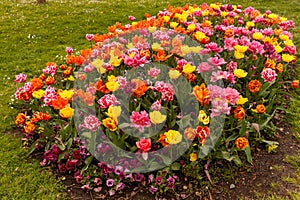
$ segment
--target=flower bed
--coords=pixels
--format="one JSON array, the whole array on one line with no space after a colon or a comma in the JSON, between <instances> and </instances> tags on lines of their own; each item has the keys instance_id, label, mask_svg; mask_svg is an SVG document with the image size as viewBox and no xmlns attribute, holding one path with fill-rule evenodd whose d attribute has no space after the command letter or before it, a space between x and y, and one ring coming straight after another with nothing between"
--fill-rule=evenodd
<instances>
[{"instance_id":1,"label":"flower bed","mask_svg":"<svg viewBox=\"0 0 300 200\"><path fill-rule=\"evenodd\" d=\"M177 181L179 172L189 176L199 177L199 172L203 165L207 173L208 162L224 159L240 165L245 161L252 162L251 147L260 142L265 142L272 147L278 145L265 139L277 130L272 121L275 111L284 109L286 83L284 80L288 65L296 61L296 49L289 30L294 27L294 23L269 11L262 13L251 7L244 9L240 6L213 4L201 4L174 8L170 6L155 16L145 15L147 19L137 22L133 16L129 16L130 24L122 25L118 23L108 28L108 34L87 34L86 39L91 42L92 48L76 52L70 47L66 48L67 56L63 63L55 63L49 62L39 75L26 82L27 77L24 73L16 76L16 82L25 84L17 89L15 96L28 110L17 115L16 123L23 131L31 152L43 152L42 166L50 165L57 168L61 174L72 174L78 183L82 183L84 188L98 190L103 185L109 186L111 194L123 189L129 182L140 182L148 185L151 193L162 192L173 188ZM297 89L299 82L293 82L292 87Z\"/></svg>"}]
</instances>

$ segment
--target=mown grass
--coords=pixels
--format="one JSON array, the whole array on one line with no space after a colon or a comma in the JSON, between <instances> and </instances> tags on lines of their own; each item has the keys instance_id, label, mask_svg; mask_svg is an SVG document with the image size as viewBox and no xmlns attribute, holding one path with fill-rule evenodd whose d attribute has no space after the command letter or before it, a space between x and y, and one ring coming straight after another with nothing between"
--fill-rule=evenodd
<instances>
[{"instance_id":1,"label":"mown grass","mask_svg":"<svg viewBox=\"0 0 300 200\"><path fill-rule=\"evenodd\" d=\"M127 16L134 15L138 20L142 19L146 12L153 14L164 8L169 4L176 6L181 6L187 3L201 3L204 1L170 0L143 0L137 1L133 0L125 1L117 0L113 1L109 0L79 0L75 1L67 0L47 0L48 4L32 4L33 1L19 0L1 0L0 5L0 85L1 90L0 97L0 112L2 119L0 122L0 134L11 129L14 124L14 117L17 112L8 105L17 86L13 81L14 75L21 72L26 73L31 77L38 74L48 61L58 61L65 55L64 51L66 46L70 46L78 50L88 48L89 44L85 41L84 37L86 33L102 33L106 32L106 28L118 21L125 23L129 23ZM4 135L0 135L0 140L1 152L2 158L0 162L0 192L1 198L12 199L52 199L62 194L59 192L60 186L52 179L48 179L51 175L45 172L40 176L38 164L34 161L25 159L25 151L21 149L20 139ZM276 13L284 16L295 21L297 27L294 31L294 41L300 50L300 19L297 17L300 12L300 2L297 0L283 0L279 1L267 0L246 0L232 1L222 0L218 2L225 3L240 4L245 7L250 5L262 11L271 10ZM299 113L300 101L296 97L292 108L294 113ZM297 115L291 120L299 122L300 115ZM296 131L300 131L299 123L295 123ZM212 0L208 0L207 3L212 3ZM17 171L14 170L18 167Z\"/></svg>"},{"instance_id":2,"label":"mown grass","mask_svg":"<svg viewBox=\"0 0 300 200\"><path fill-rule=\"evenodd\" d=\"M66 195L62 192L64 189L50 172L49 170L41 169L39 163L27 157L27 152L21 148L21 141L11 136L0 136L0 153L1 157L0 162L0 196L2 200L23 199L48 199L46 200L66 199Z\"/></svg>"}]
</instances>

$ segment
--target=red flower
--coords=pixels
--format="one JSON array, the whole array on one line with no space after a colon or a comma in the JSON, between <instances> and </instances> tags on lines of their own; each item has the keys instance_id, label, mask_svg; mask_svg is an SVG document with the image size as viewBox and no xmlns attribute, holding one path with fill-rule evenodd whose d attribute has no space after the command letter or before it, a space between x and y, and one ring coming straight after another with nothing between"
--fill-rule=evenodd
<instances>
[{"instance_id":1,"label":"red flower","mask_svg":"<svg viewBox=\"0 0 300 200\"><path fill-rule=\"evenodd\" d=\"M75 159L80 159L81 156L80 151L81 150L74 150L72 154L72 157Z\"/></svg>"},{"instance_id":2,"label":"red flower","mask_svg":"<svg viewBox=\"0 0 300 200\"><path fill-rule=\"evenodd\" d=\"M204 145L202 144L204 144L206 139L210 134L210 132L209 127L205 126L204 127L200 126L199 125L195 131L197 139L198 137L199 139L200 144Z\"/></svg>"},{"instance_id":3,"label":"red flower","mask_svg":"<svg viewBox=\"0 0 300 200\"><path fill-rule=\"evenodd\" d=\"M293 88L295 89L299 87L299 80L296 80L292 81L292 85L291 83L292 87Z\"/></svg>"},{"instance_id":4,"label":"red flower","mask_svg":"<svg viewBox=\"0 0 300 200\"><path fill-rule=\"evenodd\" d=\"M144 152L148 152L151 148L151 139L140 138L140 140L136 142L137 147Z\"/></svg>"}]
</instances>

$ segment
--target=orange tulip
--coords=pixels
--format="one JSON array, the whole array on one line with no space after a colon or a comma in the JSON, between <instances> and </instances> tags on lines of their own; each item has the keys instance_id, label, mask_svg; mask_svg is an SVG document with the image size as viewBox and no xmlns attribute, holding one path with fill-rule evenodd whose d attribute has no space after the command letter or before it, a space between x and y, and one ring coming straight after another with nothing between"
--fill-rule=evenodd
<instances>
[{"instance_id":1,"label":"orange tulip","mask_svg":"<svg viewBox=\"0 0 300 200\"><path fill-rule=\"evenodd\" d=\"M207 91L205 84L203 83L202 82L201 86L195 86L193 89L193 93L198 101L200 102L202 106L207 105L209 105L209 101L210 95L209 95L210 93L208 89Z\"/></svg>"}]
</instances>

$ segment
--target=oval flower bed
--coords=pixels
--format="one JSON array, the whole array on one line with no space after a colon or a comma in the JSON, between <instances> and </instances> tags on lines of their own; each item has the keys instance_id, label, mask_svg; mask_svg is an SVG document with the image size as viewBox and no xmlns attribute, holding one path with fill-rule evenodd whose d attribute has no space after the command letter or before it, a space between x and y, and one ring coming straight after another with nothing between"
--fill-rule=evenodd
<instances>
[{"instance_id":1,"label":"oval flower bed","mask_svg":"<svg viewBox=\"0 0 300 200\"><path fill-rule=\"evenodd\" d=\"M287 72L287 66L296 61L296 49L289 30L294 27L294 22L269 11L262 13L251 7L244 9L240 6L215 4L204 5L190 5L174 8L170 6L155 16L146 14L146 20L136 21L133 16L129 16L130 24L122 25L118 23L108 28L108 34L87 34L86 39L91 42L92 48L74 52L70 46L66 48L67 55L64 63L55 63L49 62L39 75L26 82L27 77L24 73L16 76L16 82L25 84L17 89L15 96L26 109L26 112L19 112L15 122L23 131L31 153L43 152L42 166L51 165L62 174L71 174L84 188L98 190L105 184L112 195L134 181L148 186L151 193L161 193L173 188L179 180L179 174L200 178L205 175L201 172L203 166L209 179L207 168L209 162L224 159L240 165L245 161L252 162L251 147L261 142L277 145L265 139L275 132L276 128L272 122L272 118L277 110L284 110L284 77ZM294 81L292 87L297 88L299 83Z\"/></svg>"}]
</instances>

